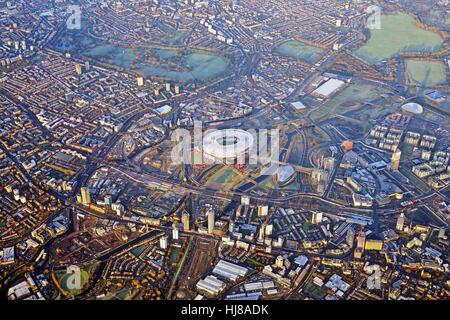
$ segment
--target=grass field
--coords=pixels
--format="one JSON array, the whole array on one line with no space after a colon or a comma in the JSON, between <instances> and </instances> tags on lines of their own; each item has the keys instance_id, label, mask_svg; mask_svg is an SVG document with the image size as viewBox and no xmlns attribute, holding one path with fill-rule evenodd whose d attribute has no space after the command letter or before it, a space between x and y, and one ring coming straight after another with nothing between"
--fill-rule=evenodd
<instances>
[{"instance_id":1,"label":"grass field","mask_svg":"<svg viewBox=\"0 0 450 320\"><path fill-rule=\"evenodd\" d=\"M80 280L81 288L79 289L72 289L67 286L70 280L71 275L63 271L59 271L54 273L54 278L57 283L59 288L62 290L65 295L74 295L80 294L89 283L89 279L93 276L97 269L100 263L94 263L84 267L80 268L81 275L81 282Z\"/></svg>"},{"instance_id":2,"label":"grass field","mask_svg":"<svg viewBox=\"0 0 450 320\"><path fill-rule=\"evenodd\" d=\"M401 157L401 161L404 161L408 159L412 153L414 148L413 146L407 144L403 144L401 147L402 154Z\"/></svg>"},{"instance_id":3,"label":"grass field","mask_svg":"<svg viewBox=\"0 0 450 320\"><path fill-rule=\"evenodd\" d=\"M219 170L211 176L208 180L206 184L206 186L211 187L217 189L228 190L232 188L236 183L240 182L240 177L231 167L227 167L225 166Z\"/></svg>"},{"instance_id":4,"label":"grass field","mask_svg":"<svg viewBox=\"0 0 450 320\"><path fill-rule=\"evenodd\" d=\"M315 285L311 283L308 283L305 287L305 292L313 298L313 299L320 300L324 299L327 294L327 292L326 288L322 287L318 287Z\"/></svg>"},{"instance_id":5,"label":"grass field","mask_svg":"<svg viewBox=\"0 0 450 320\"><path fill-rule=\"evenodd\" d=\"M406 79L408 80L408 84L412 84L413 85L417 84L424 87L434 86L446 83L447 79L446 70L445 66L443 62L435 61L428 61L420 60L410 59L406 61Z\"/></svg>"},{"instance_id":6,"label":"grass field","mask_svg":"<svg viewBox=\"0 0 450 320\"><path fill-rule=\"evenodd\" d=\"M276 52L284 56L292 57L301 60L305 61L309 63L313 63L319 56L322 52L322 49L308 45L302 42L294 40L290 40L282 44L275 49L275 53Z\"/></svg>"},{"instance_id":7,"label":"grass field","mask_svg":"<svg viewBox=\"0 0 450 320\"><path fill-rule=\"evenodd\" d=\"M323 105L319 108L311 113L310 116L314 121L323 120L323 118L327 117L333 114L342 114L349 111L353 110L359 107L365 103L370 101L376 98L381 94L375 86L367 84L354 84L356 85L351 85L339 94L328 101Z\"/></svg>"},{"instance_id":8,"label":"grass field","mask_svg":"<svg viewBox=\"0 0 450 320\"><path fill-rule=\"evenodd\" d=\"M424 51L428 52L436 50L442 46L443 40L439 34L420 28L415 22L414 18L406 14L397 14L393 15L381 15L381 30L371 30L371 36L366 45L355 51L355 55L363 59L369 63L373 64L394 56L402 52L420 52Z\"/></svg>"}]
</instances>

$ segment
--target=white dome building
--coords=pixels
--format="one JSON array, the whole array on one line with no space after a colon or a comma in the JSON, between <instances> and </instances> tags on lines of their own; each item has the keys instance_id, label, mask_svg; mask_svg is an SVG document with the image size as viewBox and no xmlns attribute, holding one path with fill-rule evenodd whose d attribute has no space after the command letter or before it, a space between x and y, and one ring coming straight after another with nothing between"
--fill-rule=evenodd
<instances>
[{"instance_id":1,"label":"white dome building","mask_svg":"<svg viewBox=\"0 0 450 320\"><path fill-rule=\"evenodd\" d=\"M418 115L423 113L423 108L420 104L412 102L410 103L404 104L401 108L404 112L409 114Z\"/></svg>"}]
</instances>

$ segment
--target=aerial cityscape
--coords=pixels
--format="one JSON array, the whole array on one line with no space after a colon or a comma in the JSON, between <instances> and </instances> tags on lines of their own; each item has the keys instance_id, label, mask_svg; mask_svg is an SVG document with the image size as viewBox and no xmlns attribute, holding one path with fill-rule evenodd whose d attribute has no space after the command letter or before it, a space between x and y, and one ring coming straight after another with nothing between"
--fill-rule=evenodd
<instances>
[{"instance_id":1,"label":"aerial cityscape","mask_svg":"<svg viewBox=\"0 0 450 320\"><path fill-rule=\"evenodd\" d=\"M450 0L0 0L0 300L215 300L238 301L284 300L450 300L449 237L450 203Z\"/></svg>"}]
</instances>

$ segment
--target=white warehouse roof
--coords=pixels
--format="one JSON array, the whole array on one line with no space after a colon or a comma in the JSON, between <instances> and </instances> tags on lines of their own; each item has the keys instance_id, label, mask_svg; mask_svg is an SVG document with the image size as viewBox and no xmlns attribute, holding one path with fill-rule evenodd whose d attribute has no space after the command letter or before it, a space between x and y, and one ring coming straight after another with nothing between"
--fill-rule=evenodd
<instances>
[{"instance_id":1,"label":"white warehouse roof","mask_svg":"<svg viewBox=\"0 0 450 320\"><path fill-rule=\"evenodd\" d=\"M345 83L344 81L338 79L334 79L332 78L327 81L315 90L313 93L324 97L328 97L341 88Z\"/></svg>"},{"instance_id":2,"label":"white warehouse roof","mask_svg":"<svg viewBox=\"0 0 450 320\"><path fill-rule=\"evenodd\" d=\"M218 295L221 291L225 289L226 286L224 282L220 280L213 276L207 276L205 279L201 280L197 283L197 289L207 292L212 295Z\"/></svg>"},{"instance_id":3,"label":"white warehouse roof","mask_svg":"<svg viewBox=\"0 0 450 320\"><path fill-rule=\"evenodd\" d=\"M248 270L247 268L236 265L223 260L220 260L218 264L216 266L213 271L213 274L217 275L232 281L236 281L239 277L243 277L247 274Z\"/></svg>"}]
</instances>

